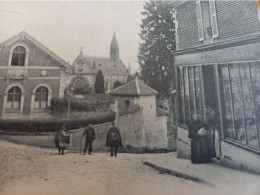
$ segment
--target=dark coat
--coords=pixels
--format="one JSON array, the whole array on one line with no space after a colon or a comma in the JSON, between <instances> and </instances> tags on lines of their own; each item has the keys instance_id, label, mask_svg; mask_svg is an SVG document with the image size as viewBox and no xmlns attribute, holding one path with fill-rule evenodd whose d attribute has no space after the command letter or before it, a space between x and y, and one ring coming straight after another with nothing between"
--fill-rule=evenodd
<instances>
[{"instance_id":1,"label":"dark coat","mask_svg":"<svg viewBox=\"0 0 260 195\"><path fill-rule=\"evenodd\" d=\"M189 138L194 138L198 136L198 132L201 128L205 126L205 124L201 121L196 121L192 122L189 126Z\"/></svg>"},{"instance_id":2,"label":"dark coat","mask_svg":"<svg viewBox=\"0 0 260 195\"><path fill-rule=\"evenodd\" d=\"M62 127L62 128L58 130L57 134L55 135L54 142L56 147L67 147L67 144L70 144L70 134L67 130L66 128Z\"/></svg>"},{"instance_id":3,"label":"dark coat","mask_svg":"<svg viewBox=\"0 0 260 195\"><path fill-rule=\"evenodd\" d=\"M110 147L111 145L111 143L116 142L117 142L117 145L118 147L122 146L121 134L120 133L118 128L116 127L111 127L108 131L106 141L106 147Z\"/></svg>"},{"instance_id":4,"label":"dark coat","mask_svg":"<svg viewBox=\"0 0 260 195\"><path fill-rule=\"evenodd\" d=\"M189 125L189 138L191 138L191 161L194 163L204 163L209 162L210 158L209 153L209 148L207 136L200 136L198 135L198 131L203 127L205 127L205 124L201 121L195 121Z\"/></svg>"},{"instance_id":5,"label":"dark coat","mask_svg":"<svg viewBox=\"0 0 260 195\"><path fill-rule=\"evenodd\" d=\"M87 127L84 132L83 135L84 136L86 136L86 142L93 142L94 141L96 137L94 128L92 127Z\"/></svg>"}]
</instances>

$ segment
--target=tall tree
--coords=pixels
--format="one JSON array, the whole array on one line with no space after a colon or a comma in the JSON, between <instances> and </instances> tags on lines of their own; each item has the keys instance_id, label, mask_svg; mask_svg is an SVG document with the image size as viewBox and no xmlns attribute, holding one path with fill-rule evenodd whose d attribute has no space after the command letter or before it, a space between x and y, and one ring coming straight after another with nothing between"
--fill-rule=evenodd
<instances>
[{"instance_id":1,"label":"tall tree","mask_svg":"<svg viewBox=\"0 0 260 195\"><path fill-rule=\"evenodd\" d=\"M141 75L144 82L152 87L158 91L160 95L164 96L167 95L170 88L174 83L174 65L173 67L174 60L173 53L175 50L175 34L174 13L174 9L169 1L150 1L144 3L144 11L140 13L144 16L143 17L141 27L141 33L139 34L142 41L139 46L138 61L140 65L141 69Z\"/></svg>"},{"instance_id":2,"label":"tall tree","mask_svg":"<svg viewBox=\"0 0 260 195\"><path fill-rule=\"evenodd\" d=\"M104 83L104 79L103 74L101 70L99 70L96 76L95 85L94 83L95 93L105 93Z\"/></svg>"}]
</instances>

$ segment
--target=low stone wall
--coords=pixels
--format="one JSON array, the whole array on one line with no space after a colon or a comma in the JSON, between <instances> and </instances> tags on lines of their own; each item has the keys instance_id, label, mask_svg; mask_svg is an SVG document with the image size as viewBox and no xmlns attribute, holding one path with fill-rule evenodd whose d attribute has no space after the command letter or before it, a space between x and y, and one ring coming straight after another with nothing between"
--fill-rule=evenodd
<instances>
[{"instance_id":1,"label":"low stone wall","mask_svg":"<svg viewBox=\"0 0 260 195\"><path fill-rule=\"evenodd\" d=\"M110 121L109 123L105 123L97 125L93 125L96 134L96 138L93 143L93 150L107 150L107 148L105 146L106 142L106 138L108 130L112 125ZM71 149L80 150L80 149L83 151L85 144L85 137L82 139L81 140L85 128L83 128L76 130L72 131L71 144Z\"/></svg>"},{"instance_id":2,"label":"low stone wall","mask_svg":"<svg viewBox=\"0 0 260 195\"><path fill-rule=\"evenodd\" d=\"M20 144L30 145L34 146L50 148L55 148L54 139L56 132L36 134L32 133L6 132L0 132L0 139L6 140L9 141ZM93 143L93 150L107 150L106 146L105 148L106 137L108 130L112 125L110 121L109 123L105 123L96 125L93 125L96 135L96 139ZM84 149L85 139L81 139L83 133L85 128L75 130L71 130L71 143L68 149L70 149L79 151L81 149L79 148Z\"/></svg>"}]
</instances>

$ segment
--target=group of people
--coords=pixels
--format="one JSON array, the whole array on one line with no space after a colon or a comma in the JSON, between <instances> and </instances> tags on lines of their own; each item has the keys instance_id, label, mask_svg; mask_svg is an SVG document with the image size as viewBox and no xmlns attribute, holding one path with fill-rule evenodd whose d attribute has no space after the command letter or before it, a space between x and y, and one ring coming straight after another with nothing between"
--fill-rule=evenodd
<instances>
[{"instance_id":1,"label":"group of people","mask_svg":"<svg viewBox=\"0 0 260 195\"><path fill-rule=\"evenodd\" d=\"M122 146L122 142L121 135L119 129L115 126L115 122L112 122L112 126L108 131L106 139L106 147L110 147L110 156L117 156L117 149ZM61 128L58 131L54 139L55 144L58 149L59 153L60 154L64 155L64 151L68 146L70 143L70 131L65 128L65 124L63 124ZM87 150L90 156L92 153L92 144L96 137L95 131L91 123L85 129L82 135L81 140L85 137L85 144L83 152L83 155L86 155Z\"/></svg>"}]
</instances>

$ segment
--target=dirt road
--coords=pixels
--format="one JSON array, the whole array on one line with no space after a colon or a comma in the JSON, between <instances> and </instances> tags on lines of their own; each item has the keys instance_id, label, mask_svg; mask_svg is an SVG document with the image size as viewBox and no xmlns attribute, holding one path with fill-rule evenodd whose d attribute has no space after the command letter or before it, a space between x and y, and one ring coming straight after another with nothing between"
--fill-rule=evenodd
<instances>
[{"instance_id":1,"label":"dirt road","mask_svg":"<svg viewBox=\"0 0 260 195\"><path fill-rule=\"evenodd\" d=\"M58 155L56 150L19 145L0 140L0 194L6 194L47 195L73 194L77 195L86 194L124 194L128 195L145 194L192 194L207 194L219 191L205 185L186 180L168 175L162 174L142 164L142 160L156 154L129 154L121 153L116 157L110 157L108 153L95 153L92 155L80 155L77 153L67 153L64 155Z\"/></svg>"}]
</instances>

